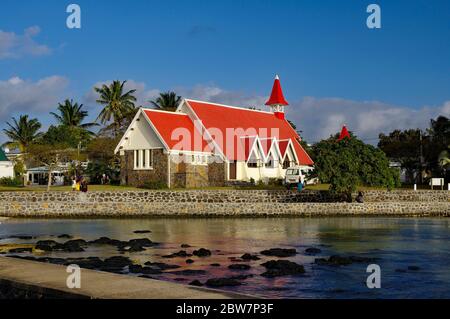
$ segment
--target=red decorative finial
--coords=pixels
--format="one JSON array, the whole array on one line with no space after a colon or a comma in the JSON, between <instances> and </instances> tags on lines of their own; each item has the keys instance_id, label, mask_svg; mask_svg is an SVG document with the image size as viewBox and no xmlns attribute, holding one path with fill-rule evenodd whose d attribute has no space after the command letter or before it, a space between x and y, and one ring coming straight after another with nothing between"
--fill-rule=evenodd
<instances>
[{"instance_id":1,"label":"red decorative finial","mask_svg":"<svg viewBox=\"0 0 450 319\"><path fill-rule=\"evenodd\" d=\"M349 138L350 139L351 137L347 129L345 124L344 124L340 133L340 135L338 139L338 141L340 141L345 138Z\"/></svg>"},{"instance_id":2,"label":"red decorative finial","mask_svg":"<svg viewBox=\"0 0 450 319\"><path fill-rule=\"evenodd\" d=\"M275 78L270 98L269 99L269 100L264 104L269 106L274 105L288 105L288 103L284 98L280 82L278 75L276 75Z\"/></svg>"}]
</instances>

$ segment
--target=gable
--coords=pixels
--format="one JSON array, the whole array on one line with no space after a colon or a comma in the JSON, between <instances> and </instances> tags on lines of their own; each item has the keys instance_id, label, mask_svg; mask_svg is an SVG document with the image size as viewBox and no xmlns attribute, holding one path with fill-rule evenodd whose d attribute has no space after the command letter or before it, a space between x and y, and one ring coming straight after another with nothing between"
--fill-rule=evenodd
<instances>
[{"instance_id":1,"label":"gable","mask_svg":"<svg viewBox=\"0 0 450 319\"><path fill-rule=\"evenodd\" d=\"M139 115L131 125L130 130L125 134L123 143L120 145L123 146L123 150L148 149L160 148L164 148L164 146L160 139L145 117L143 113L140 113Z\"/></svg>"}]
</instances>

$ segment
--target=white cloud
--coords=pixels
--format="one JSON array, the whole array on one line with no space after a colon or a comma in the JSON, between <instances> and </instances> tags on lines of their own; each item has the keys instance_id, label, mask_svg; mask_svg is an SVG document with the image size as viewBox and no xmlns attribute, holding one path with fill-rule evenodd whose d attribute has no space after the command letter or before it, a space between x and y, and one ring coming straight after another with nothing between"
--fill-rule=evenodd
<instances>
[{"instance_id":1,"label":"white cloud","mask_svg":"<svg viewBox=\"0 0 450 319\"><path fill-rule=\"evenodd\" d=\"M4 81L0 81L0 126L4 127L5 121L9 121L11 117L20 114L28 114L41 117L44 113L47 117L49 111L54 110L58 102L60 102L66 89L69 82L67 78L59 76L51 76L35 81L24 80L18 77L14 77Z\"/></svg>"},{"instance_id":2,"label":"white cloud","mask_svg":"<svg viewBox=\"0 0 450 319\"><path fill-rule=\"evenodd\" d=\"M41 44L37 43L34 39L41 31L38 26L33 26L24 30L23 34L17 34L13 32L7 32L0 29L0 59L15 58L19 58L28 55L37 56L50 54L51 50L48 46Z\"/></svg>"}]
</instances>

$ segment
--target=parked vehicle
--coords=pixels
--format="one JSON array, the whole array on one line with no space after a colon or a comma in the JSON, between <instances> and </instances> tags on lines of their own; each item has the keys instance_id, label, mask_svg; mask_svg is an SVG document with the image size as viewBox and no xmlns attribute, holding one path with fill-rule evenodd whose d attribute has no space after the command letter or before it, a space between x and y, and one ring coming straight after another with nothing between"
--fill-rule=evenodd
<instances>
[{"instance_id":1,"label":"parked vehicle","mask_svg":"<svg viewBox=\"0 0 450 319\"><path fill-rule=\"evenodd\" d=\"M297 166L293 167L289 167L286 171L284 182L284 183L288 189L292 186L297 186L300 181L304 186L318 183L316 178L311 179L307 178L307 176L309 172L313 168L308 168Z\"/></svg>"}]
</instances>

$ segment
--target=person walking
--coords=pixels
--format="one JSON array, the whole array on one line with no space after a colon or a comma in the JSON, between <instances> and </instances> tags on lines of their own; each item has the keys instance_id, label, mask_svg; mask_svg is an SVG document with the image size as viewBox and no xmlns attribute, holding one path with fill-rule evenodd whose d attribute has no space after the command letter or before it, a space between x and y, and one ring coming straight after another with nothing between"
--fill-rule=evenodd
<instances>
[{"instance_id":1,"label":"person walking","mask_svg":"<svg viewBox=\"0 0 450 319\"><path fill-rule=\"evenodd\" d=\"M77 185L76 178L74 177L72 177L72 181L71 188L72 186L72 191L76 191L76 185L77 187L76 183Z\"/></svg>"}]
</instances>

